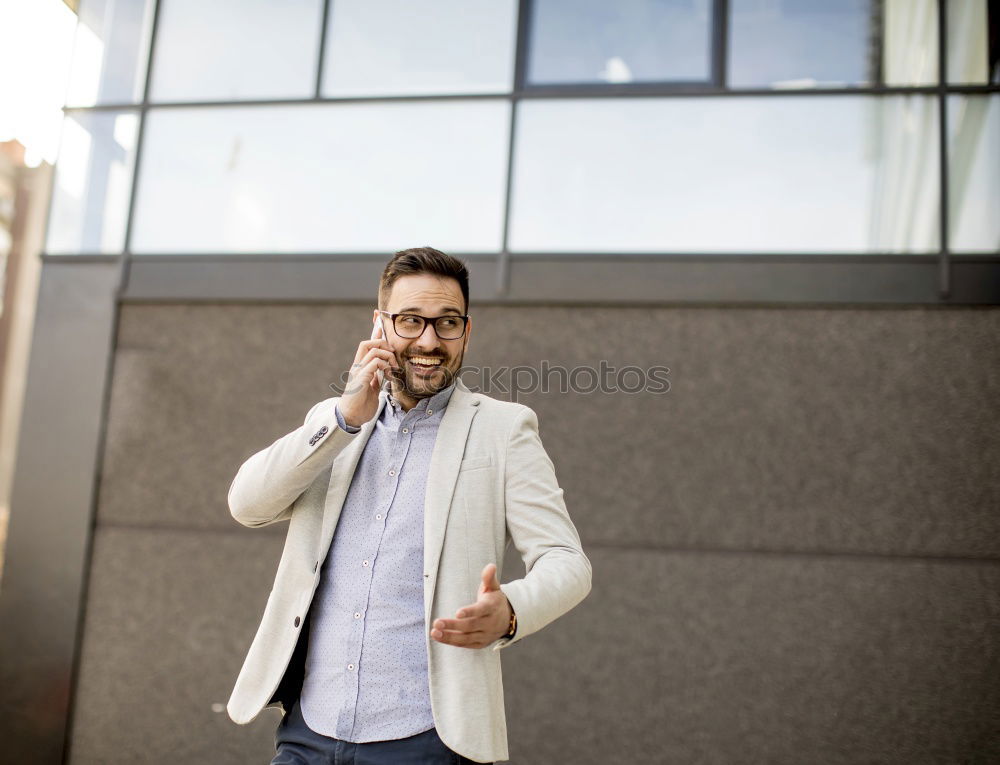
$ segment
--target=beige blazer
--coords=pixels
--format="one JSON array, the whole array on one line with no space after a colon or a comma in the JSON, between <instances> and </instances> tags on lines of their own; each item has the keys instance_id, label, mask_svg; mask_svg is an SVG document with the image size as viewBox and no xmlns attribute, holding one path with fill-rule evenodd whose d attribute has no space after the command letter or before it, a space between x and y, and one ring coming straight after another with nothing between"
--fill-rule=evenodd
<instances>
[{"instance_id":1,"label":"beige blazer","mask_svg":"<svg viewBox=\"0 0 1000 765\"><path fill-rule=\"evenodd\" d=\"M437 733L449 748L478 762L509 760L499 650L534 633L578 604L591 590L591 566L565 506L552 463L541 444L536 415L530 408L471 392L459 379L442 419L429 468L424 511L424 600L430 695ZM334 396L312 407L303 425L248 459L240 468L227 495L233 518L251 528L288 519L289 527L270 597L228 704L229 717L238 724L250 723L273 698L297 646L352 477L378 414L354 435L337 427ZM484 565L495 562L501 583L504 551L512 541L526 566L525 577L500 584L519 618L515 638L504 638L481 650L440 644L428 636L433 618L452 618L457 609L475 601ZM378 413L386 403L387 392L380 392Z\"/></svg>"}]
</instances>

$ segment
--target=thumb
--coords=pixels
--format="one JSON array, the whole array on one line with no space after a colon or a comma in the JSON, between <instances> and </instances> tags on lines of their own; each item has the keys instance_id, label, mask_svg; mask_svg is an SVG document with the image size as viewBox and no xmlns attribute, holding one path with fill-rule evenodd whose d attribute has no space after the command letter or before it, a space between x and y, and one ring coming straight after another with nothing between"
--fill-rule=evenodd
<instances>
[{"instance_id":1,"label":"thumb","mask_svg":"<svg viewBox=\"0 0 1000 765\"><path fill-rule=\"evenodd\" d=\"M481 592L500 591L500 586L496 574L497 568L495 564L491 563L486 565L482 572L482 581Z\"/></svg>"}]
</instances>

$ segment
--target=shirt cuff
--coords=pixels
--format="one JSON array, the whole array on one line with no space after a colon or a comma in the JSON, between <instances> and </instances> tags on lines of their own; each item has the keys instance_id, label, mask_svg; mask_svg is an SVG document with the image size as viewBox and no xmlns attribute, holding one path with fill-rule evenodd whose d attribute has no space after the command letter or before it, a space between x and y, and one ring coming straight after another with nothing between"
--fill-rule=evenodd
<instances>
[{"instance_id":1,"label":"shirt cuff","mask_svg":"<svg viewBox=\"0 0 1000 765\"><path fill-rule=\"evenodd\" d=\"M360 432L361 428L347 425L340 412L338 403L335 407L335 414L337 421L339 427L346 432L352 434Z\"/></svg>"}]
</instances>

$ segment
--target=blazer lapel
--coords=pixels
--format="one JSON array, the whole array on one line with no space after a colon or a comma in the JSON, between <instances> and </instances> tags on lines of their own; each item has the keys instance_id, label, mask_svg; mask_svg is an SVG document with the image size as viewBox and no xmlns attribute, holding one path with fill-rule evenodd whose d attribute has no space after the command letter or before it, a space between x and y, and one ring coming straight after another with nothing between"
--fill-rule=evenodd
<instances>
[{"instance_id":1,"label":"blazer lapel","mask_svg":"<svg viewBox=\"0 0 1000 765\"><path fill-rule=\"evenodd\" d=\"M456 378L456 387L451 396L440 424L428 472L425 496L424 521L424 581L425 621L429 624L431 606L437 581L438 568L449 514L460 467L472 421L478 409L478 401L464 385L460 378Z\"/></svg>"}]
</instances>

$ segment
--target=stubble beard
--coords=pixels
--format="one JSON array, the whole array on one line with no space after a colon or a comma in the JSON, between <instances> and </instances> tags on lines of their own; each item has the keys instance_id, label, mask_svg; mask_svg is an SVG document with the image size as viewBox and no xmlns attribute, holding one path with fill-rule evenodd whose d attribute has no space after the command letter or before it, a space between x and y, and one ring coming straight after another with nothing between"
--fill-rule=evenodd
<instances>
[{"instance_id":1,"label":"stubble beard","mask_svg":"<svg viewBox=\"0 0 1000 765\"><path fill-rule=\"evenodd\" d=\"M406 395L415 400L420 400L431 397L452 384L455 380L461 367L464 351L458 356L458 363L454 370L450 368L450 358L445 358L429 377L418 377L408 364L403 364L401 369L392 373L393 390L401 390ZM397 364L400 361L397 356Z\"/></svg>"}]
</instances>

